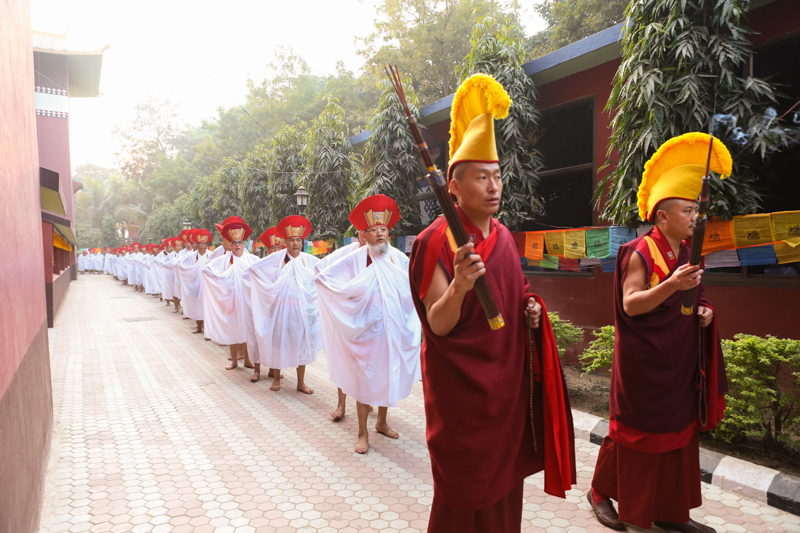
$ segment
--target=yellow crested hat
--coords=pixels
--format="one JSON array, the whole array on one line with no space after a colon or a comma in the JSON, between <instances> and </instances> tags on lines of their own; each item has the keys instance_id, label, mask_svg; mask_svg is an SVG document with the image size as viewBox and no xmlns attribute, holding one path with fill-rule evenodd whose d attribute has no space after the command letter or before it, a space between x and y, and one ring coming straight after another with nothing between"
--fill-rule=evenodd
<instances>
[{"instance_id":1,"label":"yellow crested hat","mask_svg":"<svg viewBox=\"0 0 800 533\"><path fill-rule=\"evenodd\" d=\"M497 151L494 128L494 119L503 119L508 115L511 103L511 99L500 83L487 74L473 74L461 85L455 94L451 108L451 125L450 130L448 182L457 163L470 161L485 162L499 162Z\"/></svg>"},{"instance_id":2,"label":"yellow crested hat","mask_svg":"<svg viewBox=\"0 0 800 533\"><path fill-rule=\"evenodd\" d=\"M668 199L696 200L701 191L709 147L712 137L706 133L692 132L675 137L663 143L646 164L638 192L638 205L640 217L646 221L652 221L659 202ZM730 175L732 168L732 158L724 143L718 139L714 139L710 162L710 170L719 174L722 179Z\"/></svg>"}]
</instances>

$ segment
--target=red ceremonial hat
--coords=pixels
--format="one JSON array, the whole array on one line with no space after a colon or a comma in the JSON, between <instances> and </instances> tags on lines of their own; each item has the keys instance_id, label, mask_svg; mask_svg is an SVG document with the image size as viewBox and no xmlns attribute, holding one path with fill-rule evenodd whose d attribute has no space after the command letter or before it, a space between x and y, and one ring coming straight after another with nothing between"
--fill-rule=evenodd
<instances>
[{"instance_id":1,"label":"red ceremonial hat","mask_svg":"<svg viewBox=\"0 0 800 533\"><path fill-rule=\"evenodd\" d=\"M197 229L194 238L195 242L199 244L206 244L210 243L213 237L210 231L203 229Z\"/></svg>"},{"instance_id":2,"label":"red ceremonial hat","mask_svg":"<svg viewBox=\"0 0 800 533\"><path fill-rule=\"evenodd\" d=\"M191 243L192 242L190 237L191 235L192 230L190 229L183 229L179 234L179 238L180 236L183 240Z\"/></svg>"},{"instance_id":3,"label":"red ceremonial hat","mask_svg":"<svg viewBox=\"0 0 800 533\"><path fill-rule=\"evenodd\" d=\"M275 246L285 247L285 240L279 236L277 231L277 227L271 227L262 233L259 239L264 246L268 248Z\"/></svg>"},{"instance_id":4,"label":"red ceremonial hat","mask_svg":"<svg viewBox=\"0 0 800 533\"><path fill-rule=\"evenodd\" d=\"M246 240L253 231L245 221L238 217L230 217L235 220L225 219L230 221L223 224L221 232L220 231L222 237L229 241Z\"/></svg>"},{"instance_id":5,"label":"red ceremonial hat","mask_svg":"<svg viewBox=\"0 0 800 533\"><path fill-rule=\"evenodd\" d=\"M242 218L235 216L231 217L229 217L225 219L222 223L223 224L216 224L215 222L215 226L219 233L222 234L223 228L224 225L230 222L239 221L244 223L244 220Z\"/></svg>"},{"instance_id":6,"label":"red ceremonial hat","mask_svg":"<svg viewBox=\"0 0 800 533\"><path fill-rule=\"evenodd\" d=\"M136 246L141 246L139 242L133 242L131 245L131 247Z\"/></svg>"},{"instance_id":7,"label":"red ceremonial hat","mask_svg":"<svg viewBox=\"0 0 800 533\"><path fill-rule=\"evenodd\" d=\"M278 236L284 239L291 237L300 237L304 239L309 235L312 230L311 222L303 216L295 215L291 215L280 221L276 227L277 233Z\"/></svg>"},{"instance_id":8,"label":"red ceremonial hat","mask_svg":"<svg viewBox=\"0 0 800 533\"><path fill-rule=\"evenodd\" d=\"M194 229L190 229L187 234L187 238L188 238L190 243L195 244L197 244L197 237L199 231L200 231L199 227Z\"/></svg>"},{"instance_id":9,"label":"red ceremonial hat","mask_svg":"<svg viewBox=\"0 0 800 533\"><path fill-rule=\"evenodd\" d=\"M177 247L178 246L182 246L184 241L184 239L183 235L179 235L173 238L173 246Z\"/></svg>"},{"instance_id":10,"label":"red ceremonial hat","mask_svg":"<svg viewBox=\"0 0 800 533\"><path fill-rule=\"evenodd\" d=\"M391 197L380 194L367 197L358 204L351 212L348 219L358 231L364 231L375 225L384 225L391 229L400 218L399 207Z\"/></svg>"}]
</instances>

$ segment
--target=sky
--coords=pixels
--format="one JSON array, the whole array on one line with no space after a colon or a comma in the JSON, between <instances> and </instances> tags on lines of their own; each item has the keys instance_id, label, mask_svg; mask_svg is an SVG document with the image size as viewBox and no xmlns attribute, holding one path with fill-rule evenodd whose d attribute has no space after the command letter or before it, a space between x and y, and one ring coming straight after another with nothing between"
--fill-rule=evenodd
<instances>
[{"instance_id":1,"label":"sky","mask_svg":"<svg viewBox=\"0 0 800 533\"><path fill-rule=\"evenodd\" d=\"M248 78L259 82L269 75L267 68L279 47L290 47L308 62L313 74L334 74L337 61L342 61L349 70L359 72L363 59L357 55L356 37L365 37L372 32L377 0L192 0L30 0L33 29L66 35L71 49L98 50L110 45L104 54L99 98L70 98L70 144L73 169L86 163L113 168L117 142L113 134L114 127L131 121L135 104L152 97L176 101L179 119L186 124L199 124L202 119L216 117L219 107L228 108L245 102ZM544 27L544 22L530 8L522 14L528 35Z\"/></svg>"}]
</instances>

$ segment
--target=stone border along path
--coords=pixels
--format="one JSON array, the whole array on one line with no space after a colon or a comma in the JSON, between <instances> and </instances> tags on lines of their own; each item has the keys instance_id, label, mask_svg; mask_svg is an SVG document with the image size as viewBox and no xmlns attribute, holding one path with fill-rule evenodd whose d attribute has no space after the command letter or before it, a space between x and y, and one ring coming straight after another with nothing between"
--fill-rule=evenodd
<instances>
[{"instance_id":1,"label":"stone border along path","mask_svg":"<svg viewBox=\"0 0 800 533\"><path fill-rule=\"evenodd\" d=\"M81 276L71 287L50 335L54 409L54 424L40 529L48 533L94 531L155 532L380 532L392 533L425 531L433 492L427 449L421 384L415 384L410 397L390 411L389 420L402 436L395 441L370 432L371 450L365 457L353 452L356 436L355 404L350 399L346 418L340 423L329 420L336 403L336 389L329 381L324 353L307 369L307 381L316 393L310 396L296 392L295 370L284 370L283 391L269 392L269 379L250 384L250 370L225 371L228 350L191 333L194 323L180 318L156 298L132 291L109 276ZM598 420L574 411L578 484L563 501L543 493L541 473L526 480L522 530L528 532L608 532L594 518L585 497L597 457ZM730 482L742 465L724 458L712 469L714 484L703 484L704 506L692 512L694 518L714 526L720 532L800 532L800 518L745 496L761 497ZM772 476L767 493L779 482Z\"/></svg>"}]
</instances>

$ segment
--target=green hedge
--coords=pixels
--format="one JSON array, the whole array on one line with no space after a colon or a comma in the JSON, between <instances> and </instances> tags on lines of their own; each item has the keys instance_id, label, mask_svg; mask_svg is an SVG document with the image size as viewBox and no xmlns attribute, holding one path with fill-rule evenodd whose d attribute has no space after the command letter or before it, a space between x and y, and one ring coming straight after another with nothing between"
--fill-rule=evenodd
<instances>
[{"instance_id":1,"label":"green hedge","mask_svg":"<svg viewBox=\"0 0 800 533\"><path fill-rule=\"evenodd\" d=\"M566 348L576 344L583 340L583 332L581 328L573 325L570 321L561 319L556 312L547 312L553 329L559 355L561 357L565 354Z\"/></svg>"}]
</instances>

